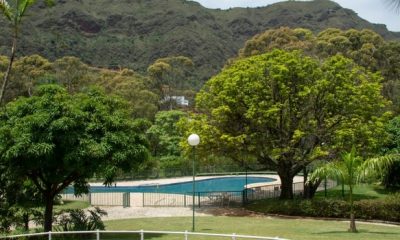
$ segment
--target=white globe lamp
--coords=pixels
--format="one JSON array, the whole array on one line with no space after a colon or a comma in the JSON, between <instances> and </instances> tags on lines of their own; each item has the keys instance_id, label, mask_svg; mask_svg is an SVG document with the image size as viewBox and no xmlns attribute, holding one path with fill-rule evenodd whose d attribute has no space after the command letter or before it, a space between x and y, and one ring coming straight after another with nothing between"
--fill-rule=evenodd
<instances>
[{"instance_id":1,"label":"white globe lamp","mask_svg":"<svg viewBox=\"0 0 400 240\"><path fill-rule=\"evenodd\" d=\"M200 137L196 134L191 134L188 138L188 144L191 146L197 146L200 142Z\"/></svg>"}]
</instances>

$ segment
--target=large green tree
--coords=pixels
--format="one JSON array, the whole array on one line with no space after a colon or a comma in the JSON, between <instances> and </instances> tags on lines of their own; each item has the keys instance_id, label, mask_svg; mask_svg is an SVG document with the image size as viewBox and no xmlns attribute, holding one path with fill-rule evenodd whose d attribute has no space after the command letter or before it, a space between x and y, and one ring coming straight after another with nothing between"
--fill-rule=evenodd
<instances>
[{"instance_id":1,"label":"large green tree","mask_svg":"<svg viewBox=\"0 0 400 240\"><path fill-rule=\"evenodd\" d=\"M167 156L180 156L180 149L179 144L183 136L182 136L177 124L181 118L186 116L187 114L181 111L174 110L172 111L161 111L157 113L155 119L155 123L148 129L147 133L149 140L151 143L151 150L152 154L156 157Z\"/></svg>"},{"instance_id":2,"label":"large green tree","mask_svg":"<svg viewBox=\"0 0 400 240\"><path fill-rule=\"evenodd\" d=\"M292 50L296 49L301 50L307 55L324 59L339 54L351 59L359 65L364 67L373 72L381 72L383 78L383 88L382 92L384 96L392 101L391 109L396 112L400 112L400 100L399 96L400 88L400 57L400 43L397 41L386 41L378 34L368 29L360 30L351 29L347 30L342 30L334 28L329 28L314 35L310 30L299 28L294 29L286 27L282 27L277 29L271 29L256 35L247 41L244 46L239 52L239 58L262 54L271 51L276 48L284 50Z\"/></svg>"},{"instance_id":3,"label":"large green tree","mask_svg":"<svg viewBox=\"0 0 400 240\"><path fill-rule=\"evenodd\" d=\"M72 183L76 193L87 192L88 188L87 179L95 175L104 175L106 184L111 184L118 168L128 171L143 162L147 157L147 144L142 134L143 130L139 129L137 124L132 120L126 103L118 98L107 96L99 90L93 89L89 90L85 93L71 95L62 87L55 85L46 85L39 88L31 98L21 98L6 105L0 116L0 164L15 174L25 177L32 181L41 194L45 204L44 223L44 230L49 232L52 228L53 200L55 196Z\"/></svg>"},{"instance_id":4,"label":"large green tree","mask_svg":"<svg viewBox=\"0 0 400 240\"><path fill-rule=\"evenodd\" d=\"M387 102L380 94L380 75L370 73L347 58L340 56L329 58L322 62L312 58L303 56L300 52L288 52L277 50L270 53L243 59L233 63L219 74L208 81L196 98L197 108L208 116L203 118L205 124L197 124L201 132L207 132L201 128L215 129L212 134L200 137L217 139L213 141L222 153L239 156L238 151L245 152L255 158L266 167L277 171L282 183L281 198L293 198L292 186L293 177L313 160L323 157L329 157L348 147L348 142L355 140L358 148L367 153L377 149L384 136L383 123L390 114L382 114Z\"/></svg>"}]
</instances>

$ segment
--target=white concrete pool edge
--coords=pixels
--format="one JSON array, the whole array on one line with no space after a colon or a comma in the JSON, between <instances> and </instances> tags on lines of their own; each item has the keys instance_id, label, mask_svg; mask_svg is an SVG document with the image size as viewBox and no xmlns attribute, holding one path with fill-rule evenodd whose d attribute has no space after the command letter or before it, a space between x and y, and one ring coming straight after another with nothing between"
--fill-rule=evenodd
<instances>
[{"instance_id":1,"label":"white concrete pool edge","mask_svg":"<svg viewBox=\"0 0 400 240\"><path fill-rule=\"evenodd\" d=\"M178 183L185 182L191 182L193 177L188 177L173 178L163 179L140 180L132 181L117 181L114 186L134 186L157 185L161 185ZM248 183L247 188L262 187L273 185L281 184L281 181L278 175L272 174L249 174L248 177L264 177L268 178L275 179L275 181L268 182L264 182L249 184ZM201 180L217 178L236 177L245 177L245 175L223 175L221 176L202 176L196 177L196 180ZM303 183L303 176L294 176L294 183ZM99 182L94 183L90 183L90 186L103 186L103 184Z\"/></svg>"}]
</instances>

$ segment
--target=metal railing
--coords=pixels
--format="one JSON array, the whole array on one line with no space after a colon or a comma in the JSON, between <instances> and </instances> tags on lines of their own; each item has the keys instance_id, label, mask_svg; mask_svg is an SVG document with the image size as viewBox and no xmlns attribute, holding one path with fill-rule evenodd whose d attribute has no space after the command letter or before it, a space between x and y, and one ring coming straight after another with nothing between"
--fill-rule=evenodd
<instances>
[{"instance_id":1,"label":"metal railing","mask_svg":"<svg viewBox=\"0 0 400 240\"><path fill-rule=\"evenodd\" d=\"M146 239L146 235L151 237L152 234L181 235L183 239L187 240L194 236L200 236L209 237L214 239L215 237L222 238L229 238L233 240L240 239L252 239L275 240L287 240L287 239L276 237L268 237L247 235L227 234L205 233L183 231L185 232L175 231L148 231L144 230L130 231L102 231L99 230L95 231L80 231L58 232L45 232L41 233L25 234L8 236L0 237L0 239L27 239L31 238L38 239L38 237L43 237L43 239L53 240L66 235L72 235L80 239L85 239L84 237L89 234L93 237L89 239L93 239L94 236L96 240L101 240L102 236L106 239L106 235L115 234L133 235L139 237L140 240Z\"/></svg>"}]
</instances>

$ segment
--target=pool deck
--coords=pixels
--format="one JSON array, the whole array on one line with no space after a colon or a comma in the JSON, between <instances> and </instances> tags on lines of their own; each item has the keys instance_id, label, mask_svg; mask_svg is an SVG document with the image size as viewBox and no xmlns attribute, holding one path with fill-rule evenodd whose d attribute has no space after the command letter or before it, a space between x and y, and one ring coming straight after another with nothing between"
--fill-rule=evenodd
<instances>
[{"instance_id":1,"label":"pool deck","mask_svg":"<svg viewBox=\"0 0 400 240\"><path fill-rule=\"evenodd\" d=\"M179 178L157 179L148 180L126 181L119 181L115 183L115 186L135 186L156 185L160 185L177 183L184 182L192 182L192 177L181 177ZM259 174L249 174L248 177L266 177L270 178L275 179L275 181L269 182L265 182L250 184L247 185L247 188L261 187L279 184L281 183L280 179L278 175L273 175L269 174L265 175ZM226 177L245 177L245 175L225 175L223 176L202 176L196 177L196 180L201 180L217 178ZM294 183L299 183L303 182L303 176L296 176L294 179ZM90 183L91 186L104 186L100 181L95 183Z\"/></svg>"},{"instance_id":2,"label":"pool deck","mask_svg":"<svg viewBox=\"0 0 400 240\"><path fill-rule=\"evenodd\" d=\"M124 204L125 198L129 198L130 206L133 207L158 206L168 206L170 207L187 205L193 201L192 196L170 193L155 193L145 194L137 192L130 193L124 197L124 192L109 192L105 193L92 193L88 195L76 196L73 194L62 194L62 198L65 200L77 200L88 201L95 206L123 206ZM269 174L249 174L248 177L265 177L275 179L275 181L269 182L263 182L250 184L246 185L248 189L253 189L255 194L251 195L256 199L260 199L266 197L265 195L273 195L274 197L279 194L280 179L277 175ZM138 186L171 184L192 181L192 177L183 177L179 178L159 179L132 181L117 181L114 186ZM222 176L202 176L196 177L196 181L207 179L237 177L243 177L246 175L226 175ZM299 176L295 176L294 181L297 185L295 190L301 192L303 188L303 177ZM206 196L194 200L200 202L213 202L213 200ZM103 186L103 184L99 182L95 183L91 183L90 186Z\"/></svg>"}]
</instances>

